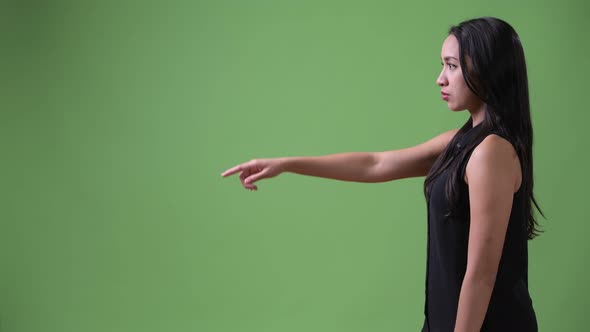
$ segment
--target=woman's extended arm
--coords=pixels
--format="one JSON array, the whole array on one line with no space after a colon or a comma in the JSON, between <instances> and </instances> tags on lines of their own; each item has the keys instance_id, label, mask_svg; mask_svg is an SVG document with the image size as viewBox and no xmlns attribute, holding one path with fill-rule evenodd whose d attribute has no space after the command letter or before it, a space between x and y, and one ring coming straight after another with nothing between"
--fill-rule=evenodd
<instances>
[{"instance_id":1,"label":"woman's extended arm","mask_svg":"<svg viewBox=\"0 0 590 332\"><path fill-rule=\"evenodd\" d=\"M433 162L444 149L458 130L450 130L435 137L421 144L409 148L379 152L348 152L321 156L301 157L289 157L265 159L255 159L235 166L220 174L225 177L241 171L240 178L243 186L247 189L257 189L255 182L262 179L276 176L283 172L290 172L303 175L327 178L346 181L373 183L426 175Z\"/></svg>"}]
</instances>

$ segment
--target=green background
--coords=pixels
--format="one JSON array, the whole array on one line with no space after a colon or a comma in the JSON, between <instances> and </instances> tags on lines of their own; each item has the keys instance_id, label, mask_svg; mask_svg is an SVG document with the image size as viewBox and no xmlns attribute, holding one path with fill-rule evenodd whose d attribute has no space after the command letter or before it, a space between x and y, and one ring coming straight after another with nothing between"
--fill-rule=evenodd
<instances>
[{"instance_id":1,"label":"green background","mask_svg":"<svg viewBox=\"0 0 590 332\"><path fill-rule=\"evenodd\" d=\"M519 32L527 56L535 140L535 193L549 220L540 219L546 233L530 243L530 288L541 331L582 331L586 325L588 297L589 216L587 199L588 141L587 81L590 76L588 3L581 1L357 1L171 1L158 2L88 1L4 1L1 12L0 208L0 332L134 331L275 332L304 331L418 331L422 326L426 253L426 211L421 178L377 184L352 183L288 174L260 182L257 193L242 189L236 176L224 179L219 176L225 169L253 158L328 154L349 151L378 151L408 147L462 124L469 113L448 111L435 82L440 70L440 48L450 24L487 14L505 19Z\"/></svg>"}]
</instances>

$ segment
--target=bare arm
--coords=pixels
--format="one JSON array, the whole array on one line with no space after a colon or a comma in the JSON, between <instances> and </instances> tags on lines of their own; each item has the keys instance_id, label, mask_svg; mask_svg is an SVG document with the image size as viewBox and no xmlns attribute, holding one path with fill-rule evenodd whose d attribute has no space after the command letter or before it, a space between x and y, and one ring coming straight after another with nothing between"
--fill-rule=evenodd
<instances>
[{"instance_id":1,"label":"bare arm","mask_svg":"<svg viewBox=\"0 0 590 332\"><path fill-rule=\"evenodd\" d=\"M303 175L327 178L345 181L362 182L373 182L371 178L371 170L375 167L379 160L377 154L373 152L348 152L314 157L291 157L283 158L284 171Z\"/></svg>"},{"instance_id":2,"label":"bare arm","mask_svg":"<svg viewBox=\"0 0 590 332\"><path fill-rule=\"evenodd\" d=\"M382 182L400 179L427 175L434 162L446 147L459 129L454 129L443 133L421 144L412 147L399 150L392 150L377 153L378 163L371 169L369 177L374 182Z\"/></svg>"},{"instance_id":3,"label":"bare arm","mask_svg":"<svg viewBox=\"0 0 590 332\"><path fill-rule=\"evenodd\" d=\"M224 177L241 171L240 179L244 187L248 189L257 189L253 182L266 178L273 177L283 172L290 172L310 176L357 182L383 182L410 177L425 176L438 156L444 149L458 130L450 130L435 137L421 144L409 148L379 152L351 152L309 157L290 157L266 159L255 159L233 167L222 173Z\"/></svg>"},{"instance_id":4,"label":"bare arm","mask_svg":"<svg viewBox=\"0 0 590 332\"><path fill-rule=\"evenodd\" d=\"M467 165L466 172L466 178L469 188L470 210L470 224L467 261L467 266L459 297L455 329L456 332L479 331L485 318L495 283L501 257L515 193L521 184L521 176L520 165L517 154L511 144L503 138L495 135L490 135L482 141L480 145L476 147Z\"/></svg>"},{"instance_id":5,"label":"bare arm","mask_svg":"<svg viewBox=\"0 0 590 332\"><path fill-rule=\"evenodd\" d=\"M285 171L306 175L349 181L362 182L383 182L412 177L425 176L438 156L444 149L458 130L452 130L441 134L421 144L409 148L379 152L353 152L336 154L317 157L297 157L285 158Z\"/></svg>"}]
</instances>

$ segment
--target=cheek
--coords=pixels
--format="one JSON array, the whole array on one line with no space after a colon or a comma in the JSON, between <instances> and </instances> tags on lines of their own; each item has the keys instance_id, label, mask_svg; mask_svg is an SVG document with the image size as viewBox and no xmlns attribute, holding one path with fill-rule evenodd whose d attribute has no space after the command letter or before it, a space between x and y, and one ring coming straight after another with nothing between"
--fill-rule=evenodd
<instances>
[{"instance_id":1,"label":"cheek","mask_svg":"<svg viewBox=\"0 0 590 332\"><path fill-rule=\"evenodd\" d=\"M470 90L465 81L462 75L460 75L456 80L455 84L457 92L464 98L469 98L472 94L471 90Z\"/></svg>"},{"instance_id":2,"label":"cheek","mask_svg":"<svg viewBox=\"0 0 590 332\"><path fill-rule=\"evenodd\" d=\"M453 80L455 85L458 89L461 89L466 86L466 84L463 76L461 72L460 71L456 71L453 76Z\"/></svg>"}]
</instances>

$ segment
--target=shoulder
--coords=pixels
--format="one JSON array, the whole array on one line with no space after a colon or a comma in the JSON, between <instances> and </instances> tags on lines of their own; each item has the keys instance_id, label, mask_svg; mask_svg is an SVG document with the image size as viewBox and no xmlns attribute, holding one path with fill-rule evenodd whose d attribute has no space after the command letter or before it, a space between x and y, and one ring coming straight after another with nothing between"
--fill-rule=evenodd
<instances>
[{"instance_id":1,"label":"shoulder","mask_svg":"<svg viewBox=\"0 0 590 332\"><path fill-rule=\"evenodd\" d=\"M437 155L445 149L450 142L455 136L460 129L452 129L439 134L428 141L426 143L433 152Z\"/></svg>"},{"instance_id":2,"label":"shoulder","mask_svg":"<svg viewBox=\"0 0 590 332\"><path fill-rule=\"evenodd\" d=\"M429 157L435 159L447 146L459 130L460 129L452 129L441 133L418 145L411 148L413 149L421 151Z\"/></svg>"},{"instance_id":3,"label":"shoulder","mask_svg":"<svg viewBox=\"0 0 590 332\"><path fill-rule=\"evenodd\" d=\"M447 145L454 137L459 131L461 129L455 128L442 133L437 137L440 137L445 140L446 140Z\"/></svg>"},{"instance_id":4,"label":"shoulder","mask_svg":"<svg viewBox=\"0 0 590 332\"><path fill-rule=\"evenodd\" d=\"M494 134L490 134L485 137L479 145L474 148L471 159L477 162L508 161L516 157L516 152L511 142L501 136Z\"/></svg>"},{"instance_id":5,"label":"shoulder","mask_svg":"<svg viewBox=\"0 0 590 332\"><path fill-rule=\"evenodd\" d=\"M480 144L475 147L467 163L465 181L469 183L469 178L477 178L484 177L490 180L517 182L520 175L520 166L516 151L511 143L507 139L495 134L490 134L482 140Z\"/></svg>"}]
</instances>

